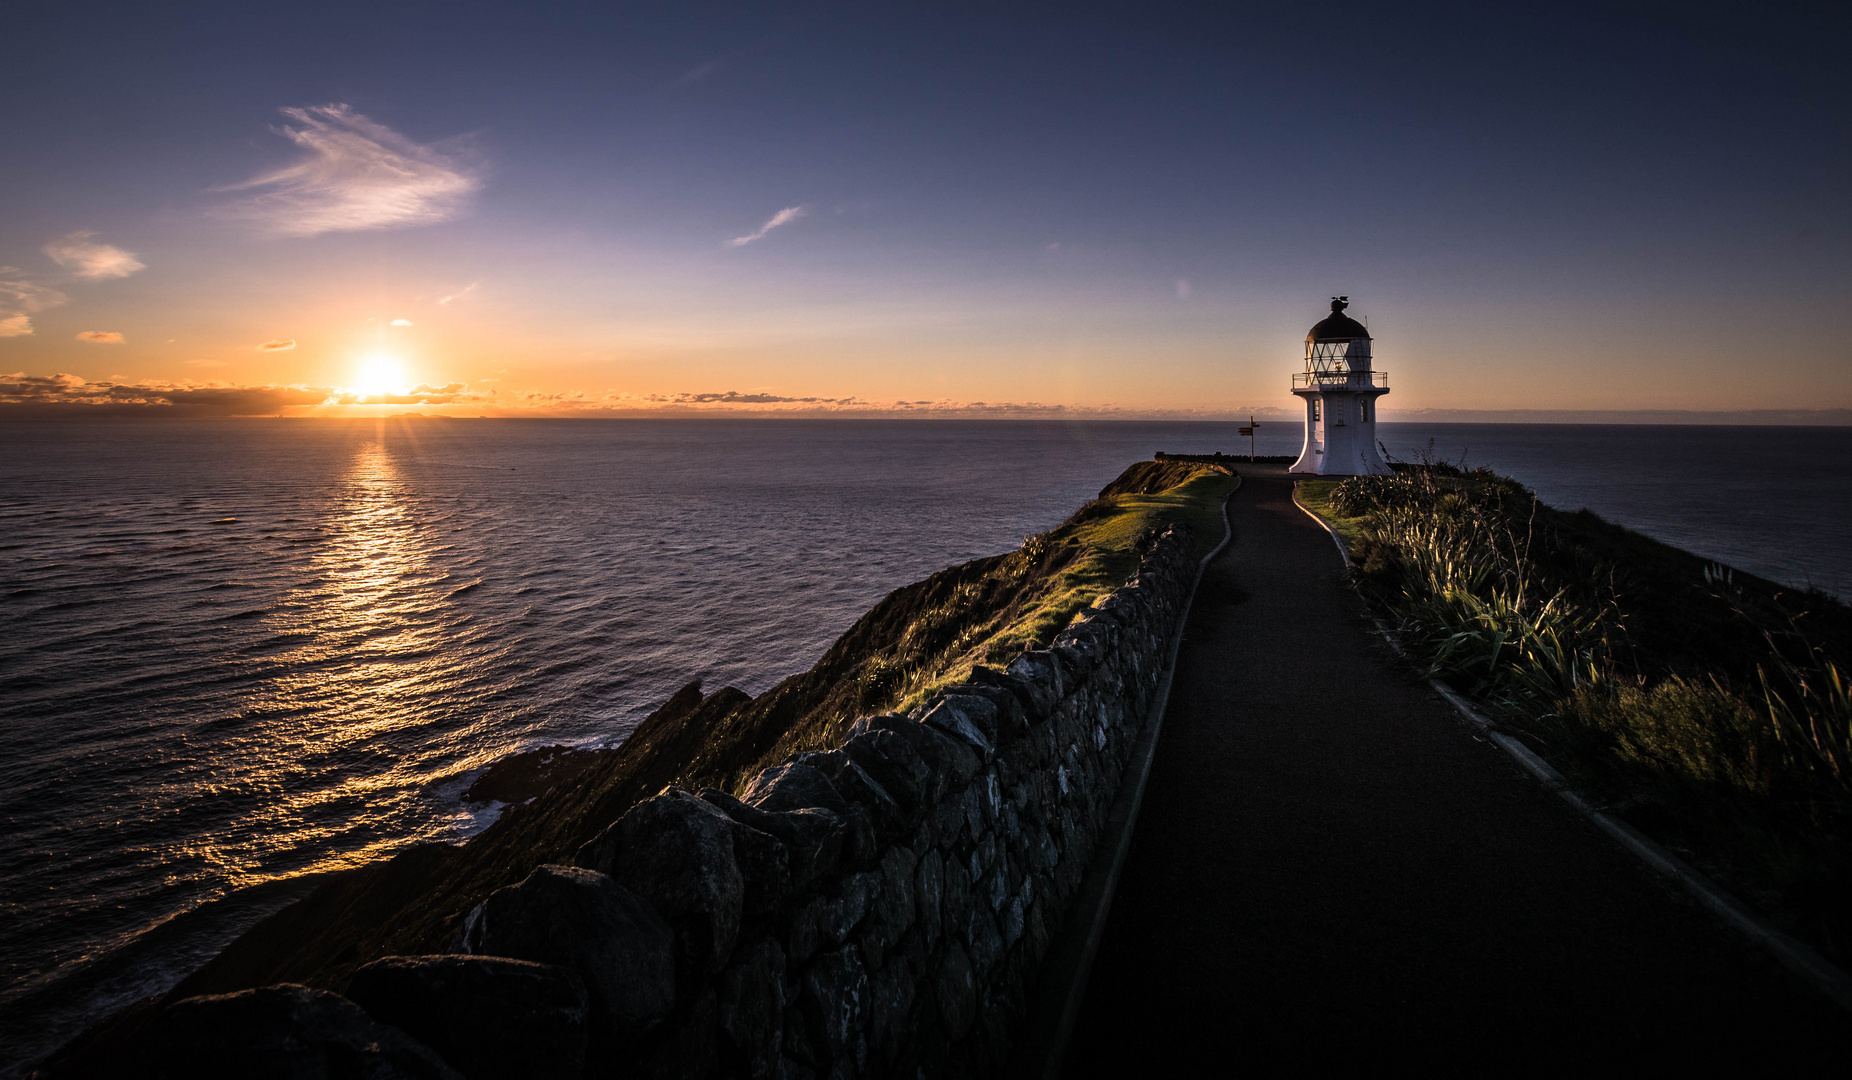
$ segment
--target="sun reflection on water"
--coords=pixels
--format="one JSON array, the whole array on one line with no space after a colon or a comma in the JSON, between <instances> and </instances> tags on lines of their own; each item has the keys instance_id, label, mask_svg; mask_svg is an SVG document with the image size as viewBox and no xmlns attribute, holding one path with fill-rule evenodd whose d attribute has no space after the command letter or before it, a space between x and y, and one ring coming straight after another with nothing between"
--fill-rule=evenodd
<instances>
[{"instance_id":1,"label":"sun reflection on water","mask_svg":"<svg viewBox=\"0 0 1852 1080\"><path fill-rule=\"evenodd\" d=\"M447 571L432 561L434 544L382 425L379 440L360 445L338 491L330 498L308 581L279 604L271 619L275 632L305 641L296 663L271 683L269 699L257 706L271 718L254 733L253 752L270 760L275 794L253 816L251 826L267 835L267 847L325 852L321 860L304 870L327 870L360 864L408 844L402 828L383 828L432 777L394 751L393 734L423 726L430 708L432 685L448 632L442 612ZM440 820L411 840L442 838L449 826ZM236 869L234 878L256 873L255 866Z\"/></svg>"}]
</instances>

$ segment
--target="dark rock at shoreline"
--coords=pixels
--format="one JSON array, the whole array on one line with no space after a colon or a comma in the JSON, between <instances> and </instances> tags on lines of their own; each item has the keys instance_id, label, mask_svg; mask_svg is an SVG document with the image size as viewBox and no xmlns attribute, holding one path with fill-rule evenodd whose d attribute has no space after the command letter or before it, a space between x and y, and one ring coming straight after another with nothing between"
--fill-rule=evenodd
<instances>
[{"instance_id":1,"label":"dark rock at shoreline","mask_svg":"<svg viewBox=\"0 0 1852 1080\"><path fill-rule=\"evenodd\" d=\"M511 755L498 760L472 782L462 795L464 801L474 803L502 802L508 804L524 803L577 776L608 755L615 753L615 749L584 749L556 744ZM689 714L702 703L701 680L695 680L682 687L651 715L650 720L674 722Z\"/></svg>"},{"instance_id":2,"label":"dark rock at shoreline","mask_svg":"<svg viewBox=\"0 0 1852 1080\"><path fill-rule=\"evenodd\" d=\"M523 803L580 774L608 751L580 749L557 744L515 754L498 760L472 782L462 795L463 801L475 803L500 802L510 804Z\"/></svg>"},{"instance_id":3,"label":"dark rock at shoreline","mask_svg":"<svg viewBox=\"0 0 1852 1080\"><path fill-rule=\"evenodd\" d=\"M462 1080L437 1054L402 1031L373 1020L359 1005L340 995L291 983L225 994L195 997L176 1002L161 1013L158 1024L132 1056L138 1075L191 1080L224 1077L286 1077L292 1080L360 1080Z\"/></svg>"},{"instance_id":4,"label":"dark rock at shoreline","mask_svg":"<svg viewBox=\"0 0 1852 1080\"><path fill-rule=\"evenodd\" d=\"M378 1021L401 1029L427 1045L470 1080L501 1078L577 1078L584 1070L588 997L582 977L567 967L494 956L435 955L385 958L358 969L348 987L347 995Z\"/></svg>"}]
</instances>

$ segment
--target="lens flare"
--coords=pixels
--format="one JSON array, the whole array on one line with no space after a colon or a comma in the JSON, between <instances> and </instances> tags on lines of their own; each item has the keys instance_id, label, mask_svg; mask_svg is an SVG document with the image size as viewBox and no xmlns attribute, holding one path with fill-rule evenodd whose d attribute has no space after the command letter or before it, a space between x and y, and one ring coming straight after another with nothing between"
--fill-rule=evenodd
<instances>
[{"instance_id":1,"label":"lens flare","mask_svg":"<svg viewBox=\"0 0 1852 1080\"><path fill-rule=\"evenodd\" d=\"M391 394L404 388L405 383L401 366L397 358L385 355L375 354L362 359L357 369L355 380L351 389L363 395Z\"/></svg>"}]
</instances>

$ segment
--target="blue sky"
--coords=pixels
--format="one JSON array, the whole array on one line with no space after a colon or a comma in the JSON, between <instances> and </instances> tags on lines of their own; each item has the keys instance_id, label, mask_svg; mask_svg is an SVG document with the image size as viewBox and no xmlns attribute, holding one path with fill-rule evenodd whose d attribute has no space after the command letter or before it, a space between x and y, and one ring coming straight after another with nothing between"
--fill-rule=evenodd
<instances>
[{"instance_id":1,"label":"blue sky","mask_svg":"<svg viewBox=\"0 0 1852 1080\"><path fill-rule=\"evenodd\" d=\"M1852 349L1823 325L1852 276L1847 91L1827 60L1847 25L1828 7L1712 12L1673 7L1227 9L1152 6L807 5L192 5L116 7L73 4L30 12L14 29L9 168L0 173L0 306L0 370L22 374L0 400L157 401L172 387L297 387L286 407L375 396L467 412L683 408L1072 410L1110 415L1220 415L1284 406L1301 336L1337 292L1372 322L1395 409L1852 408Z\"/></svg>"}]
</instances>

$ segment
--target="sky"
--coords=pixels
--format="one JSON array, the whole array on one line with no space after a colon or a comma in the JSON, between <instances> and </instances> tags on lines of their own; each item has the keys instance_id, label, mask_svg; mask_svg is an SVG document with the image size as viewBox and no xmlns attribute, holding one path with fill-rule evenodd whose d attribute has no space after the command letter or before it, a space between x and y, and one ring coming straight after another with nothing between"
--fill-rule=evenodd
<instances>
[{"instance_id":1,"label":"sky","mask_svg":"<svg viewBox=\"0 0 1852 1080\"><path fill-rule=\"evenodd\" d=\"M1827 56L1852 26L1834 7L1284 5L670 4L89 4L36 5L9 18L10 107L0 130L0 414L145 411L211 415L636 415L705 412L1222 418L1297 412L1289 390L1306 331L1341 293L1370 326L1391 387L1383 419L1614 410L1766 411L1852 422L1852 338L1838 328L1852 267L1852 90Z\"/></svg>"}]
</instances>

